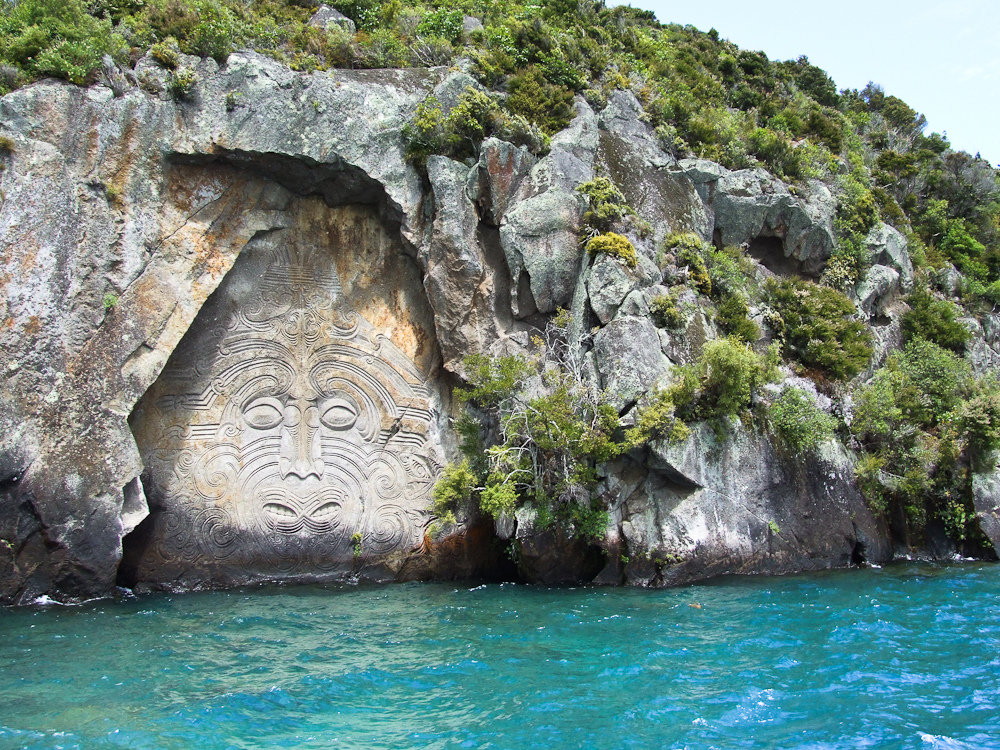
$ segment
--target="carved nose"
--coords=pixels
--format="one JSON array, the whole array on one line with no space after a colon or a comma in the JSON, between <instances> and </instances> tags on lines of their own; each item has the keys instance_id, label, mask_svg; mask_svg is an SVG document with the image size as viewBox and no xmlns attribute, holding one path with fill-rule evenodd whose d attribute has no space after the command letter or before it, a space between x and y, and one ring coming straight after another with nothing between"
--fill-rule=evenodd
<instances>
[{"instance_id":1,"label":"carved nose","mask_svg":"<svg viewBox=\"0 0 1000 750\"><path fill-rule=\"evenodd\" d=\"M297 399L288 403L285 408L281 434L281 451L278 464L279 472L282 479L293 476L303 480L313 476L318 479L322 478L325 468L322 456L319 435L319 419L318 410L305 399Z\"/></svg>"},{"instance_id":2,"label":"carved nose","mask_svg":"<svg viewBox=\"0 0 1000 750\"><path fill-rule=\"evenodd\" d=\"M279 460L279 472L282 479L293 476L304 480L311 476L318 478L322 478L326 466L322 460L314 461L310 461L300 458L292 461L283 456Z\"/></svg>"}]
</instances>

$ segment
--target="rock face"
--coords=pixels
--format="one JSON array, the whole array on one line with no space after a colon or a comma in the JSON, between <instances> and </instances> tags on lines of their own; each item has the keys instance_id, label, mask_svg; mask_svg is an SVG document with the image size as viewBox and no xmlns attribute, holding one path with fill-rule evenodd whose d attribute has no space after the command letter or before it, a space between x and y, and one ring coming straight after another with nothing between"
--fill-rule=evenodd
<instances>
[{"instance_id":1,"label":"rock face","mask_svg":"<svg viewBox=\"0 0 1000 750\"><path fill-rule=\"evenodd\" d=\"M697 428L686 442L677 446L654 444L649 463L651 474L640 486L632 488L625 482L619 490L622 537L629 550L651 550L650 558L664 560L656 574L669 584L695 580L705 571L770 573L838 567L861 561L882 562L892 559L892 548L854 483L853 464L842 447L831 440L817 454L794 463L782 455L768 437L733 422L721 445L706 424ZM645 563L624 571L626 577L641 579L651 573Z\"/></svg>"},{"instance_id":2,"label":"rock face","mask_svg":"<svg viewBox=\"0 0 1000 750\"><path fill-rule=\"evenodd\" d=\"M444 69L296 73L261 55L237 52L220 68L214 61L183 58L198 78L186 100L167 95L168 73L146 57L135 66L141 86L116 97L109 88L41 82L0 98L0 130L16 146L0 179L0 466L0 602L27 602L42 594L67 599L110 594L117 581L141 587L190 588L265 579L314 580L357 576L390 581L496 574L510 564L498 539L511 540L527 580L667 584L724 572L778 572L888 559L888 537L861 502L844 448L833 443L805 463L776 449L765 436L739 428L719 446L702 425L682 449L661 447L602 466L601 500L613 509L605 540L596 545L536 526L530 515L435 528L430 489L455 448L453 391L469 353L528 352L539 326L561 306L572 310L583 329L598 328L581 367L624 415L718 334L710 314L690 291L676 297L683 325L676 331L656 327L650 304L668 294L655 259L659 241L669 232L691 232L729 244L746 243L764 265L790 263L794 272L816 274L832 249L832 196L818 183L799 195L760 171L730 172L706 161L677 162L661 149L633 94L616 91L600 113L579 98L574 119L541 159L504 141L488 139L469 163L431 156L423 174L406 160L401 131L431 91L447 106L473 79ZM639 253L635 268L582 252L579 239L585 199L575 188L598 174L612 177L639 215L629 236ZM891 235L868 238L885 275L866 297L873 313L906 281L902 257ZM342 24L333 11L320 8L313 25Z\"/></svg>"},{"instance_id":3,"label":"rock face","mask_svg":"<svg viewBox=\"0 0 1000 750\"><path fill-rule=\"evenodd\" d=\"M793 195L785 184L762 169L748 169L732 172L714 163L696 159L680 161L679 167L695 186L714 216L714 236L717 243L727 245L749 245L751 253L770 270L779 274L796 273L818 276L834 248L833 220L836 212L836 203L828 188L818 181L810 181L803 197Z\"/></svg>"},{"instance_id":4,"label":"rock face","mask_svg":"<svg viewBox=\"0 0 1000 750\"><path fill-rule=\"evenodd\" d=\"M370 207L412 258L426 230L420 179L404 162L399 133L403 121L441 77L431 71L394 71L326 76L300 75L256 54L235 54L221 71L212 60L186 59L200 78L190 101L179 102L135 88L116 99L110 90L41 82L0 99L0 118L16 149L0 179L4 197L0 212L3 297L2 370L7 383L0 404L0 539L0 598L23 602L43 593L64 597L101 595L113 591L124 537L147 512L140 475L145 465L127 421L138 399L152 385L202 307L251 240L290 228L289 193L319 195L327 206L362 204ZM432 334L414 360L428 378L440 349ZM167 74L145 59L136 68L153 90ZM392 316L366 318L384 337ZM398 321L412 314L405 306L392 312ZM397 262L390 277L402 278ZM207 363L187 361L189 369Z\"/></svg>"},{"instance_id":5,"label":"rock face","mask_svg":"<svg viewBox=\"0 0 1000 750\"><path fill-rule=\"evenodd\" d=\"M1000 467L996 467L992 472L975 474L973 478L973 497L975 509L980 521L980 525L984 533L996 551L1000 556Z\"/></svg>"},{"instance_id":6,"label":"rock face","mask_svg":"<svg viewBox=\"0 0 1000 750\"><path fill-rule=\"evenodd\" d=\"M430 491L441 467L433 319L421 287L419 267L382 230L374 211L351 208L329 209L319 198L295 201L286 212L288 226L252 239L132 415L131 422L145 467L142 478L152 515L139 531L123 568L127 579L147 585L227 584L259 578L302 578L351 573L357 557L376 558L413 549L425 534Z\"/></svg>"}]
</instances>

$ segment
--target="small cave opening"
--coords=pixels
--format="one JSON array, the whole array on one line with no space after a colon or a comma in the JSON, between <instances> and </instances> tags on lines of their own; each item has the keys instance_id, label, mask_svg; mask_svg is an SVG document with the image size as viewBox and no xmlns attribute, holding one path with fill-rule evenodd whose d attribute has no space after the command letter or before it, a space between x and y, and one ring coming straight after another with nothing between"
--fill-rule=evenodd
<instances>
[{"instance_id":1,"label":"small cave opening","mask_svg":"<svg viewBox=\"0 0 1000 750\"><path fill-rule=\"evenodd\" d=\"M134 589L142 582L140 572L141 562L152 539L155 522L155 517L152 513L122 538L122 556L118 568L116 580L116 585L123 588Z\"/></svg>"},{"instance_id":2,"label":"small cave opening","mask_svg":"<svg viewBox=\"0 0 1000 750\"><path fill-rule=\"evenodd\" d=\"M865 544L857 540L852 549L850 563L852 566L859 567L866 565L867 561L865 555Z\"/></svg>"},{"instance_id":3,"label":"small cave opening","mask_svg":"<svg viewBox=\"0 0 1000 750\"><path fill-rule=\"evenodd\" d=\"M772 235L759 235L748 244L748 254L757 261L769 271L779 277L815 278L815 276L806 272L803 263L794 257L786 256L784 240L780 237Z\"/></svg>"}]
</instances>

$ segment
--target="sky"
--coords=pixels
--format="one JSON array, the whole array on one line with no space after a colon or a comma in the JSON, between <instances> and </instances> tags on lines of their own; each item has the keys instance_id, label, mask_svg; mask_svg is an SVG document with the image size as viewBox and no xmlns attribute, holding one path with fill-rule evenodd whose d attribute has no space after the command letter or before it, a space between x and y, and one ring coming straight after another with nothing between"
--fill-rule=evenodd
<instances>
[{"instance_id":1,"label":"sky","mask_svg":"<svg viewBox=\"0 0 1000 750\"><path fill-rule=\"evenodd\" d=\"M629 5L654 11L660 22L690 24L705 32L712 28L743 49L762 50L772 59L796 59L803 54L832 77L839 88L862 88L872 80L928 118L927 132L946 132L954 148L980 154L996 166L1000 160L1000 0L808 0L801 2L770 0L630 0Z\"/></svg>"}]
</instances>

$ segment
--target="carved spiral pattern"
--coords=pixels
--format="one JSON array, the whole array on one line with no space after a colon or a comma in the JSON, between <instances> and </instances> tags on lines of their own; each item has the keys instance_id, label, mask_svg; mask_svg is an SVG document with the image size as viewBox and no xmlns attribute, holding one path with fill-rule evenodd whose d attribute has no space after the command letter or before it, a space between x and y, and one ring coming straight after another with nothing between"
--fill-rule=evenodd
<instances>
[{"instance_id":1,"label":"carved spiral pattern","mask_svg":"<svg viewBox=\"0 0 1000 750\"><path fill-rule=\"evenodd\" d=\"M397 505L386 504L379 507L372 513L368 523L367 532L363 537L363 543L366 552L380 554L401 549L408 545L413 535L413 525L405 509Z\"/></svg>"},{"instance_id":2,"label":"carved spiral pattern","mask_svg":"<svg viewBox=\"0 0 1000 750\"><path fill-rule=\"evenodd\" d=\"M440 469L435 448L427 440L433 418L423 377L402 351L358 313L346 307L330 254L299 258L294 247L277 253L252 293L244 277L230 289L228 276L201 314L226 325L200 328L196 322L150 394L152 424L162 425L155 442L142 450L156 488L155 554L161 562L272 571L280 577L351 568L355 561L352 534L360 532L366 557L409 548L420 538L433 483Z\"/></svg>"}]
</instances>

